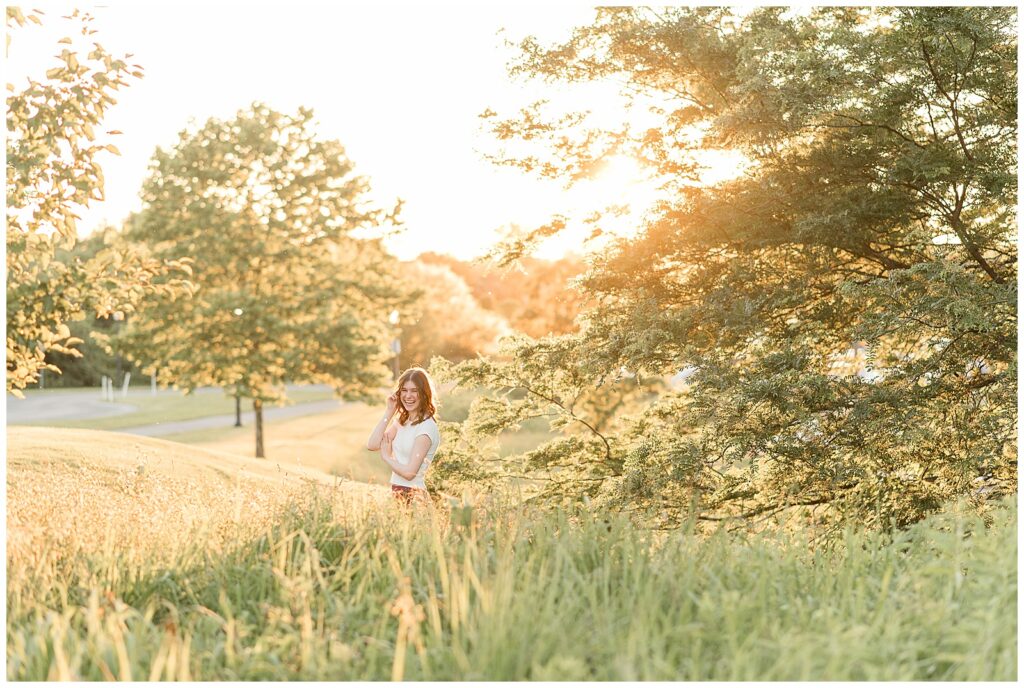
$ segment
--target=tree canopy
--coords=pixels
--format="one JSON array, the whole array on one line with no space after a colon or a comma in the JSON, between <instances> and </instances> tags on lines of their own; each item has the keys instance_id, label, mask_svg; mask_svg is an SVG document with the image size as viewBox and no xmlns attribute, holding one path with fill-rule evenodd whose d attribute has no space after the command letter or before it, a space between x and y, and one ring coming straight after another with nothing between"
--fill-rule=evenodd
<instances>
[{"instance_id":1,"label":"tree canopy","mask_svg":"<svg viewBox=\"0 0 1024 688\"><path fill-rule=\"evenodd\" d=\"M339 141L317 139L313 111L301 107L296 114L284 114L257 103L228 120L213 119L182 134L172 150L157 150L142 189L143 210L131 220L125 239L149 247L156 255L169 259L191 258L198 290L194 298L149 299L112 344L167 383L189 391L201 385L223 386L231 393L253 399L257 415L257 456L262 456L262 403L285 399L285 382L330 383L346 398L362 398L387 378L388 313L405 304L414 293L398 280L395 260L383 250L378 228L393 218L367 201L368 179L358 176Z\"/></svg>"},{"instance_id":2,"label":"tree canopy","mask_svg":"<svg viewBox=\"0 0 1024 688\"><path fill-rule=\"evenodd\" d=\"M451 256L428 252L420 255L416 260L426 263L446 266L465 281L480 306L503 317L513 329L533 337L541 337L553 334L564 334L578 330L576 319L583 304L582 294L573 286L573 280L585 272L586 266L580 258L570 255L554 261L540 259L530 256L522 256L505 268L483 260L461 261Z\"/></svg>"},{"instance_id":3,"label":"tree canopy","mask_svg":"<svg viewBox=\"0 0 1024 688\"><path fill-rule=\"evenodd\" d=\"M728 8L598 9L595 21L554 46L526 39L511 73L567 83L615 79L634 108L646 108L656 123L608 130L588 127L586 113L558 114L539 102L508 118L485 112L499 141L530 147L530 154L507 153L502 162L570 180L609 155L632 154L662 181L663 197L635 234L596 254L580 287L594 305L585 312L583 332L519 347L507 362L468 362L446 373L466 386L493 379L494 366L510 366L518 373L495 385L501 394L476 406L482 414L504 405L496 426L471 413L463 446L474 447L473 427L497 432L533 412L563 417L573 399L686 372L685 386L621 409L613 436L595 432L573 445L573 467L540 470L536 452L501 470L533 476L552 495L599 498L628 508L647 508L671 522L693 507L702 520L796 513L832 521L845 515L884 525L912 523L957 494L977 500L1016 488L1016 28L1013 8L815 8L803 13L764 7L739 15ZM717 185L701 183L701 152L711 150L739 151L749 163L743 173ZM480 467L452 444L446 457L455 464ZM555 361L561 372L549 376L538 361Z\"/></svg>"},{"instance_id":4,"label":"tree canopy","mask_svg":"<svg viewBox=\"0 0 1024 688\"><path fill-rule=\"evenodd\" d=\"M73 247L78 237L77 210L102 199L104 179L99 161L102 152L118 153L116 146L105 142L119 131L97 132L108 108L116 103L113 94L143 74L141 68L113 55L92 39L91 16L76 10L68 18L79 35L61 38L58 64L20 89L8 83L7 116L7 231L6 238L7 294L7 392L16 394L37 380L42 369L60 373L59 367L45 360L48 352L78 357L81 340L72 335L69 322L86 318L89 311L100 318L132 310L142 297L155 293L188 293L187 261L163 261L113 244L84 260L66 252L60 260L56 251ZM26 14L16 7L6 7L7 28L21 39L29 23L42 24L40 10ZM79 44L88 41L92 48L83 56Z\"/></svg>"}]
</instances>

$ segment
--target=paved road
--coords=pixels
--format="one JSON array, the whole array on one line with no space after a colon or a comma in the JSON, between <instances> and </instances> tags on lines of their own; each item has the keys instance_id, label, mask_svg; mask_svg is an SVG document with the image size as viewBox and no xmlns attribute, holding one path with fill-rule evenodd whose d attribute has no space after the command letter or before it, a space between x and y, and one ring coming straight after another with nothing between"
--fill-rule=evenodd
<instances>
[{"instance_id":1,"label":"paved road","mask_svg":"<svg viewBox=\"0 0 1024 688\"><path fill-rule=\"evenodd\" d=\"M149 425L111 430L115 432L155 437L215 428L228 428L234 426L236 418L234 413L226 415L212 416L188 420L166 422ZM265 408L263 412L264 421L329 412L342 407L347 402L332 399L298 404L284 407ZM242 414L243 425L252 426L255 421L255 413L250 411Z\"/></svg>"}]
</instances>

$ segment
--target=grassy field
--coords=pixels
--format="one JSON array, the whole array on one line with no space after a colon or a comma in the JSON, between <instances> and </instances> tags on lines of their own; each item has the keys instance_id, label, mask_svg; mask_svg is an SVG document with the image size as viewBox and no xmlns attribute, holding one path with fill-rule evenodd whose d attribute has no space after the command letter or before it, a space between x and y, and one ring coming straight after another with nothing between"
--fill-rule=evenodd
<instances>
[{"instance_id":1,"label":"grassy field","mask_svg":"<svg viewBox=\"0 0 1024 688\"><path fill-rule=\"evenodd\" d=\"M373 483L387 483L392 471L380 460L379 454L365 449L367 437L382 413L381 409L363 404L349 404L335 411L296 418L265 421L264 447L267 460L286 466L303 466L358 481ZM240 428L229 427L167 436L166 439L189 444L205 449L248 457L254 454L254 430L251 425Z\"/></svg>"},{"instance_id":2,"label":"grassy field","mask_svg":"<svg viewBox=\"0 0 1024 688\"><path fill-rule=\"evenodd\" d=\"M891 539L851 531L832 547L810 549L798 534L696 538L685 529L667 534L637 530L622 518L599 513L546 513L509 504L439 505L406 511L396 506L383 489L337 480L311 469L298 470L160 441L98 433L9 429L7 677L11 680L83 679L290 680L1010 680L1016 679L1016 504L1009 499L989 527L955 507Z\"/></svg>"},{"instance_id":3,"label":"grassy field","mask_svg":"<svg viewBox=\"0 0 1024 688\"><path fill-rule=\"evenodd\" d=\"M371 483L386 483L390 477L390 471L376 453L365 449L366 437L379 419L383 407L353 402L335 411L296 418L267 421L265 425L265 452L267 459L285 465L306 466L353 480ZM254 431L250 424L242 428L228 427L168 435L166 439L216 451L249 457L254 453ZM518 432L503 434L500 439L501 455L524 452L534 448L553 436L543 418L526 422ZM445 420L463 421L474 394L471 390L443 396L439 416Z\"/></svg>"},{"instance_id":4,"label":"grassy field","mask_svg":"<svg viewBox=\"0 0 1024 688\"><path fill-rule=\"evenodd\" d=\"M24 423L20 425L53 426L102 430L113 430L141 426L161 422L169 422L235 413L235 400L220 391L209 391L187 395L162 393L152 397L147 389L132 389L129 396L123 399L118 397L118 403L125 403L137 407L136 411L119 415L79 420L48 420ZM331 392L319 389L295 389L287 392L291 403L300 403L333 398ZM51 394L78 394L99 396L98 390L54 389L50 390L27 390L26 396L39 396ZM243 400L242 412L252 411L251 402Z\"/></svg>"},{"instance_id":5,"label":"grassy field","mask_svg":"<svg viewBox=\"0 0 1024 688\"><path fill-rule=\"evenodd\" d=\"M379 454L365 449L366 437L380 417L382 409L362 404L351 404L335 411L296 418L267 421L265 425L265 453L268 460L287 465L306 466L353 480L371 483L386 483L390 477L390 469L379 459ZM251 426L240 428L229 427L169 435L164 439L242 456L252 456L254 452L254 432ZM534 448L553 436L544 420L527 422L518 432L503 434L500 439L501 455L523 452Z\"/></svg>"},{"instance_id":6,"label":"grassy field","mask_svg":"<svg viewBox=\"0 0 1024 688\"><path fill-rule=\"evenodd\" d=\"M365 449L366 437L378 419L383 408L354 402L335 411L294 418L265 421L265 452L267 460L283 466L307 467L353 480L375 484L388 483L391 471L381 462L377 453ZM167 422L234 413L234 401L216 390L186 396L164 394L151 398L146 390L133 390L127 401L138 407L138 411L124 415L75 421L49 421L47 425L98 430L115 430L160 422ZM164 439L242 457L253 457L255 449L254 429L250 421L237 429L229 424L224 427L166 435ZM504 433L500 439L500 451L503 456L530 450L552 437L545 420L532 420L516 433ZM476 393L471 390L441 395L441 417L447 420L463 420ZM319 389L298 389L289 391L290 398L297 403L331 398L330 393ZM29 395L75 393L74 390L29 390ZM92 394L95 390L80 390L81 394Z\"/></svg>"}]
</instances>

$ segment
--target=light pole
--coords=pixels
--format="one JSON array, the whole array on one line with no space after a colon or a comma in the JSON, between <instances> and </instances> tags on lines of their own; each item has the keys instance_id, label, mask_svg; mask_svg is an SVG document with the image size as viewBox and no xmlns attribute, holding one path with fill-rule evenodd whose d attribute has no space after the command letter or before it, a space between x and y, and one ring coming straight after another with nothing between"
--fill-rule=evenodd
<instances>
[{"instance_id":1,"label":"light pole","mask_svg":"<svg viewBox=\"0 0 1024 688\"><path fill-rule=\"evenodd\" d=\"M113 313L113 319L115 322L115 328L114 326L115 335L120 333L125 316L122 311L117 311ZM116 367L115 380L120 380L122 375L122 357L119 348L116 359ZM115 385L118 383L113 383L111 384Z\"/></svg>"},{"instance_id":2,"label":"light pole","mask_svg":"<svg viewBox=\"0 0 1024 688\"><path fill-rule=\"evenodd\" d=\"M398 310L392 310L388 318L389 322L394 329L394 336L391 345L391 350L394 354L393 365L393 370L394 380L397 381L400 375L399 360L399 355L401 351L400 332L399 328L400 316Z\"/></svg>"},{"instance_id":3,"label":"light pole","mask_svg":"<svg viewBox=\"0 0 1024 688\"><path fill-rule=\"evenodd\" d=\"M241 398L239 386L236 383L236 388L234 396L235 398L236 414L236 418L234 427L242 427L241 412ZM235 308L232 312L235 317L240 317L244 314L244 310L241 308Z\"/></svg>"}]
</instances>

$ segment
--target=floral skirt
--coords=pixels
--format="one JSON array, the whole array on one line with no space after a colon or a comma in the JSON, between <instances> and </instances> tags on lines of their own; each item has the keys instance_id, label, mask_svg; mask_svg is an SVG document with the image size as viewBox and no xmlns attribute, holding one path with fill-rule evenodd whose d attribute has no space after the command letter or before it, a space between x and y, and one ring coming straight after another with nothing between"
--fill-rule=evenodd
<instances>
[{"instance_id":1,"label":"floral skirt","mask_svg":"<svg viewBox=\"0 0 1024 688\"><path fill-rule=\"evenodd\" d=\"M426 490L418 488L392 484L391 489L394 497L398 500L406 504L411 504L414 499L418 499L427 500L428 494Z\"/></svg>"}]
</instances>

